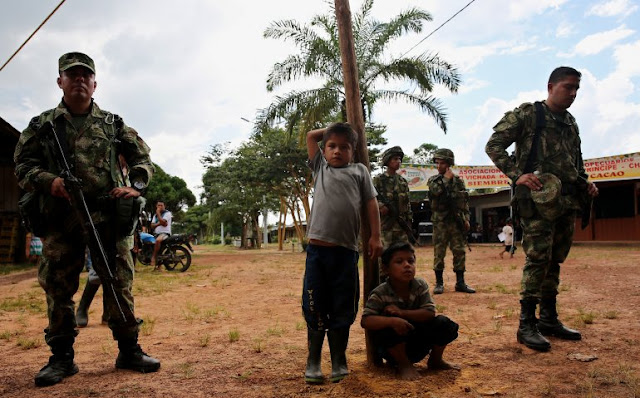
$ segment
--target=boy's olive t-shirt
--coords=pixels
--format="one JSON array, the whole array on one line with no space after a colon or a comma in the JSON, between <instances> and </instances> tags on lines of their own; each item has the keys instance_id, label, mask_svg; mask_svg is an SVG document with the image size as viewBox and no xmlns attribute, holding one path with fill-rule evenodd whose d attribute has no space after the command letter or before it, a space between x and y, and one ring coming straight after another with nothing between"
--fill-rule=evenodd
<instances>
[{"instance_id":1,"label":"boy's olive t-shirt","mask_svg":"<svg viewBox=\"0 0 640 398\"><path fill-rule=\"evenodd\" d=\"M308 164L313 172L314 180L314 191L313 202L307 232L307 237L335 244L358 252L358 241L361 219L361 210L364 203L377 196L369 171L363 164L355 163L339 168L331 167L326 161L320 150Z\"/></svg>"}]
</instances>

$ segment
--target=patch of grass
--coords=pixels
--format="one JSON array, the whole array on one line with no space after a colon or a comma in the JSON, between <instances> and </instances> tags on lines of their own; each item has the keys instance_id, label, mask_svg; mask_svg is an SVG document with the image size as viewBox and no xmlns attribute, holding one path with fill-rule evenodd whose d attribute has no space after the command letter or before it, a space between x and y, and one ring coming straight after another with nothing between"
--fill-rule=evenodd
<instances>
[{"instance_id":1,"label":"patch of grass","mask_svg":"<svg viewBox=\"0 0 640 398\"><path fill-rule=\"evenodd\" d=\"M489 272L493 272L498 273L503 272L503 267L499 265L495 265L488 269Z\"/></svg>"},{"instance_id":2,"label":"patch of grass","mask_svg":"<svg viewBox=\"0 0 640 398\"><path fill-rule=\"evenodd\" d=\"M491 299L488 304L487 307L488 309L495 310L497 308L497 304L495 299Z\"/></svg>"},{"instance_id":3,"label":"patch of grass","mask_svg":"<svg viewBox=\"0 0 640 398\"><path fill-rule=\"evenodd\" d=\"M37 269L37 265L29 263L20 263L16 264L3 264L3 265L0 269L0 275L7 275L13 273L20 272L32 269Z\"/></svg>"},{"instance_id":4,"label":"patch of grass","mask_svg":"<svg viewBox=\"0 0 640 398\"><path fill-rule=\"evenodd\" d=\"M558 290L561 292L566 292L570 290L571 290L571 284L567 283L562 283L564 284L560 284Z\"/></svg>"},{"instance_id":5,"label":"patch of grass","mask_svg":"<svg viewBox=\"0 0 640 398\"><path fill-rule=\"evenodd\" d=\"M579 309L579 319L585 324L593 324L594 321L597 316L593 311L586 312L582 309Z\"/></svg>"},{"instance_id":6,"label":"patch of grass","mask_svg":"<svg viewBox=\"0 0 640 398\"><path fill-rule=\"evenodd\" d=\"M190 379L194 377L195 372L193 368L193 364L186 362L184 363L178 364L178 367L179 371L185 379Z\"/></svg>"},{"instance_id":7,"label":"patch of grass","mask_svg":"<svg viewBox=\"0 0 640 398\"><path fill-rule=\"evenodd\" d=\"M608 311L603 314L604 318L607 319L616 319L618 318L618 314L617 311L613 310L612 311Z\"/></svg>"},{"instance_id":8,"label":"patch of grass","mask_svg":"<svg viewBox=\"0 0 640 398\"><path fill-rule=\"evenodd\" d=\"M499 319L495 319L493 323L493 328L495 333L500 333L503 324L501 320Z\"/></svg>"},{"instance_id":9,"label":"patch of grass","mask_svg":"<svg viewBox=\"0 0 640 398\"><path fill-rule=\"evenodd\" d=\"M210 334L206 334L202 336L200 336L199 341L199 346L204 348L205 346L206 348L209 344L210 338L211 337Z\"/></svg>"},{"instance_id":10,"label":"patch of grass","mask_svg":"<svg viewBox=\"0 0 640 398\"><path fill-rule=\"evenodd\" d=\"M41 347L42 343L41 339L26 338L20 337L19 337L17 341L17 345L23 349L26 350Z\"/></svg>"},{"instance_id":11,"label":"patch of grass","mask_svg":"<svg viewBox=\"0 0 640 398\"><path fill-rule=\"evenodd\" d=\"M190 302L187 302L185 307L182 311L185 320L191 322L199 318L200 313L200 309L197 305Z\"/></svg>"},{"instance_id":12,"label":"patch of grass","mask_svg":"<svg viewBox=\"0 0 640 398\"><path fill-rule=\"evenodd\" d=\"M247 380L252 373L252 371L247 371L234 377L237 378L239 380L244 381L242 380Z\"/></svg>"},{"instance_id":13,"label":"patch of grass","mask_svg":"<svg viewBox=\"0 0 640 398\"><path fill-rule=\"evenodd\" d=\"M229 342L233 343L238 341L240 337L240 334L238 330L234 328L228 332Z\"/></svg>"},{"instance_id":14,"label":"patch of grass","mask_svg":"<svg viewBox=\"0 0 640 398\"><path fill-rule=\"evenodd\" d=\"M259 353L263 351L264 347L264 342L261 338L257 338L253 340L252 345L254 352Z\"/></svg>"},{"instance_id":15,"label":"patch of grass","mask_svg":"<svg viewBox=\"0 0 640 398\"><path fill-rule=\"evenodd\" d=\"M443 305L437 304L436 305L436 311L437 313L441 313L445 311L447 307Z\"/></svg>"},{"instance_id":16,"label":"patch of grass","mask_svg":"<svg viewBox=\"0 0 640 398\"><path fill-rule=\"evenodd\" d=\"M35 291L31 291L26 293L21 294L17 297L13 297L5 298L0 301L0 311L11 312L28 312L33 314L46 313L46 305L43 294L39 294Z\"/></svg>"},{"instance_id":17,"label":"patch of grass","mask_svg":"<svg viewBox=\"0 0 640 398\"><path fill-rule=\"evenodd\" d=\"M147 336L151 335L155 326L156 320L156 318L147 317L143 317L143 322L140 326L140 333L145 336Z\"/></svg>"},{"instance_id":18,"label":"patch of grass","mask_svg":"<svg viewBox=\"0 0 640 398\"><path fill-rule=\"evenodd\" d=\"M268 336L276 336L278 337L282 336L285 332L284 328L283 328L278 324L274 325L276 326L270 327L268 328L266 332Z\"/></svg>"},{"instance_id":19,"label":"patch of grass","mask_svg":"<svg viewBox=\"0 0 640 398\"><path fill-rule=\"evenodd\" d=\"M306 329L306 323L302 321L300 321L296 323L295 329L298 331L300 331Z\"/></svg>"},{"instance_id":20,"label":"patch of grass","mask_svg":"<svg viewBox=\"0 0 640 398\"><path fill-rule=\"evenodd\" d=\"M503 314L505 318L511 318L515 313L515 309L512 307L510 307L506 309L501 313Z\"/></svg>"},{"instance_id":21,"label":"patch of grass","mask_svg":"<svg viewBox=\"0 0 640 398\"><path fill-rule=\"evenodd\" d=\"M518 265L516 264L511 264L509 267L510 270L513 271L517 269L518 267Z\"/></svg>"},{"instance_id":22,"label":"patch of grass","mask_svg":"<svg viewBox=\"0 0 640 398\"><path fill-rule=\"evenodd\" d=\"M499 293L504 294L515 294L519 291L515 288L509 288L505 285L501 283L496 283L496 284L490 287L489 289L490 291L494 290Z\"/></svg>"}]
</instances>

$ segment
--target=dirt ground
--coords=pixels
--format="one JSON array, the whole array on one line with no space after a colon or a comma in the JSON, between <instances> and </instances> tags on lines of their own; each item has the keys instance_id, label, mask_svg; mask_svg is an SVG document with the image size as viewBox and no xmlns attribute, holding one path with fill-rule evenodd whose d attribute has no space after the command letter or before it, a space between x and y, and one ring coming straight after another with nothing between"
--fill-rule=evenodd
<instances>
[{"instance_id":1,"label":"dirt ground","mask_svg":"<svg viewBox=\"0 0 640 398\"><path fill-rule=\"evenodd\" d=\"M273 248L246 251L210 246L197 246L192 267L185 273L153 273L150 268L139 265L135 283L136 313L145 320L140 338L143 348L163 362L158 373L144 375L114 368L117 347L107 327L100 325L101 300L93 301L89 326L81 331L75 344L79 373L57 385L44 388L34 388L33 377L50 356L41 331L47 325L45 299L33 272L0 277L0 397L295 397L320 396L353 397L640 397L640 248L636 246L576 246L563 266L559 310L562 321L583 331L583 340L575 343L553 339L551 352L537 353L515 342L519 311L519 284L524 255L520 249L513 260L498 258L499 246L475 246L467 256L467 282L479 291L473 295L452 292L455 279L448 252L444 294L435 297L438 310L460 324L460 335L445 352L445 359L461 365L461 371L428 371L424 361L418 364L422 378L409 382L397 380L392 369L367 367L364 334L357 320L352 329L348 350L349 376L340 383L309 386L303 380L306 352L306 330L299 305L305 253L279 252ZM418 248L419 275L433 285L432 247ZM322 356L324 373L331 371L327 343Z\"/></svg>"}]
</instances>

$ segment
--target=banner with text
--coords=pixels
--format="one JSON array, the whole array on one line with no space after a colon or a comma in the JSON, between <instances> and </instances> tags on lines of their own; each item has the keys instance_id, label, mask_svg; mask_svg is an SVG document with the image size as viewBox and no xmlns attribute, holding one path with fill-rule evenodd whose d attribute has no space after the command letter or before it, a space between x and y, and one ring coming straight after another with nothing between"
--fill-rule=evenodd
<instances>
[{"instance_id":1,"label":"banner with text","mask_svg":"<svg viewBox=\"0 0 640 398\"><path fill-rule=\"evenodd\" d=\"M625 154L585 160L585 171L589 176L589 180L593 182L623 180L640 178L640 153ZM452 171L463 179L467 188L472 189L505 188L510 186L510 179L495 166L456 166L452 166ZM423 165L403 164L398 171L408 182L411 191L428 191L427 180L438 173L435 165Z\"/></svg>"}]
</instances>

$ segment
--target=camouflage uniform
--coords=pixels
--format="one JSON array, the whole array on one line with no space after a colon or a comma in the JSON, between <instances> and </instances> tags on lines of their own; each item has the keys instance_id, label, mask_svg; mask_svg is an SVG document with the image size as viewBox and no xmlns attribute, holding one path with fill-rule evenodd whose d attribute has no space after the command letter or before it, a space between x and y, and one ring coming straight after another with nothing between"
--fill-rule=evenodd
<instances>
[{"instance_id":1,"label":"camouflage uniform","mask_svg":"<svg viewBox=\"0 0 640 398\"><path fill-rule=\"evenodd\" d=\"M564 211L554 221L544 217L536 210L531 218L520 217L523 230L523 246L526 256L525 265L523 271L521 296L523 300L536 299L555 298L558 293L560 265L566 259L572 243L576 212L580 207L575 190L570 194L563 195L562 200ZM545 127L541 132L536 159L533 159L533 170L554 175L559 178L564 187L576 186L579 176L586 177L581 151L581 143L577 124L573 116L568 112L561 116L552 114L544 104L545 118ZM486 152L498 168L514 182L522 175L530 152L536 125L535 108L532 103L525 103L506 114L494 127L494 132L486 145ZM506 150L512 143L516 143L515 160L509 157Z\"/></svg>"},{"instance_id":2,"label":"camouflage uniform","mask_svg":"<svg viewBox=\"0 0 640 398\"><path fill-rule=\"evenodd\" d=\"M458 272L465 272L465 258L466 234L464 230L465 221L469 222L470 216L468 198L468 193L462 178L455 176L449 180L440 175L435 175L428 180L429 196L432 212L434 255L434 271L440 271L444 270L444 261L447 246L449 246L453 254L453 271Z\"/></svg>"},{"instance_id":3,"label":"camouflage uniform","mask_svg":"<svg viewBox=\"0 0 640 398\"><path fill-rule=\"evenodd\" d=\"M409 238L405 229L401 227L397 219L398 217L404 220L410 226L412 222L412 216L409 193L409 187L405 178L398 174L390 175L383 173L373 178L375 188L378 193L378 203L380 207L385 205L390 209L389 213L380 216L382 235L382 241L384 248L388 247L393 242L400 241L409 243Z\"/></svg>"},{"instance_id":4,"label":"camouflage uniform","mask_svg":"<svg viewBox=\"0 0 640 398\"><path fill-rule=\"evenodd\" d=\"M131 292L134 269L131 255L132 237L118 236L115 230L115 202L106 197L112 188L123 185L122 177L114 165L118 155L111 149L115 146L118 152L123 155L130 169L129 176L132 181L148 184L154 169L149 157L149 148L133 129L121 123L120 119L102 110L94 103L84 122L75 120L64 104L60 103L57 108L51 109L32 119L29 125L22 133L15 151L16 174L20 187L26 190L36 190L42 192L44 199L40 209L47 222L47 233L44 240L43 259L38 272L39 283L46 292L49 322L45 337L48 344L54 347L57 340L67 342L77 336L73 297L78 288L80 274L83 268L87 241L67 201L50 195L51 183L61 172L51 153L50 145L46 142L52 133L51 122L61 138L66 137L68 152L66 156L74 175L82 181L82 189L94 221L102 239L110 263L115 265L118 282L114 287L121 292L125 302L120 304L129 306L133 312L134 304ZM109 325L116 340L137 337L138 325L136 320L124 325L111 295L105 295L105 305L110 319ZM115 138L115 145L110 141Z\"/></svg>"}]
</instances>

